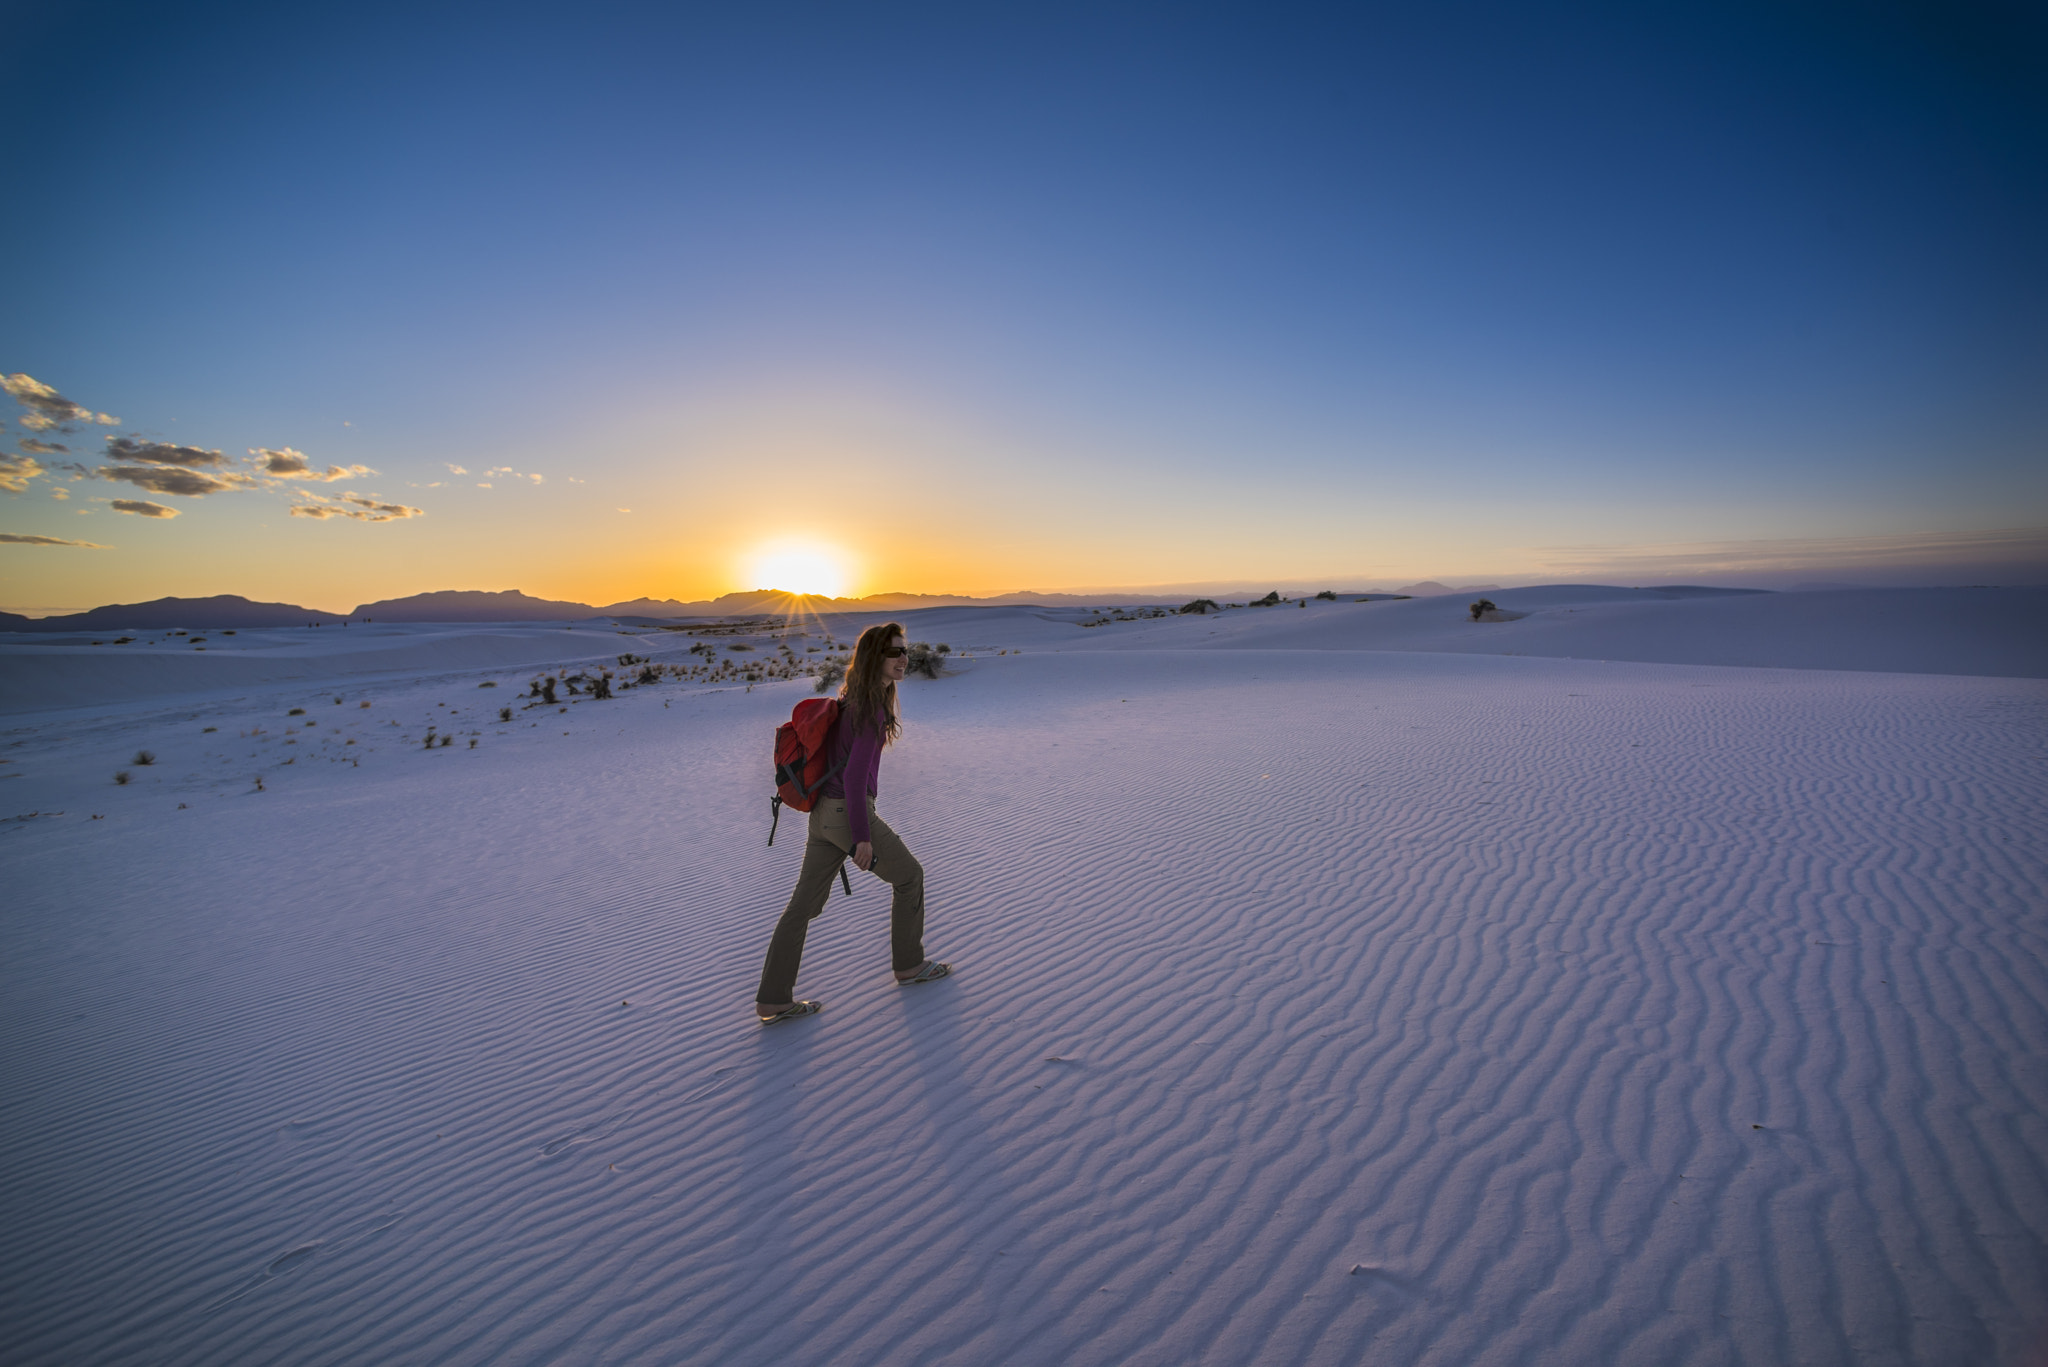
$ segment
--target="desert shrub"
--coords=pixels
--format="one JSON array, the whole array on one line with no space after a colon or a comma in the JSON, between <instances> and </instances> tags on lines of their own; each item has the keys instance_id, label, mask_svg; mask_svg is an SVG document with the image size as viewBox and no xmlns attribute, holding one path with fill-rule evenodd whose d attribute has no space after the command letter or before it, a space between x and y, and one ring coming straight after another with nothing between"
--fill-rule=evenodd
<instances>
[{"instance_id":1,"label":"desert shrub","mask_svg":"<svg viewBox=\"0 0 2048 1367\"><path fill-rule=\"evenodd\" d=\"M368 709L372 705L370 700L364 700L358 705L362 709Z\"/></svg>"},{"instance_id":2,"label":"desert shrub","mask_svg":"<svg viewBox=\"0 0 2048 1367\"><path fill-rule=\"evenodd\" d=\"M636 682L643 685L657 683L661 676L660 672L651 664L643 662L642 667L636 677Z\"/></svg>"},{"instance_id":3,"label":"desert shrub","mask_svg":"<svg viewBox=\"0 0 2048 1367\"><path fill-rule=\"evenodd\" d=\"M553 704L557 702L555 691L556 680L550 676L541 681L541 695L544 703Z\"/></svg>"},{"instance_id":4,"label":"desert shrub","mask_svg":"<svg viewBox=\"0 0 2048 1367\"><path fill-rule=\"evenodd\" d=\"M1276 605L1282 601L1277 591L1271 591L1265 597L1254 600L1248 605L1252 606L1271 606Z\"/></svg>"},{"instance_id":5,"label":"desert shrub","mask_svg":"<svg viewBox=\"0 0 2048 1367\"><path fill-rule=\"evenodd\" d=\"M1198 598L1183 605L1176 611L1180 614L1189 614L1204 615L1209 612L1221 610L1218 604L1215 600L1204 598Z\"/></svg>"},{"instance_id":6,"label":"desert shrub","mask_svg":"<svg viewBox=\"0 0 2048 1367\"><path fill-rule=\"evenodd\" d=\"M478 688L493 688L497 687L496 681L492 680L486 680L478 684Z\"/></svg>"},{"instance_id":7,"label":"desert shrub","mask_svg":"<svg viewBox=\"0 0 2048 1367\"><path fill-rule=\"evenodd\" d=\"M1337 601L1337 596L1334 591L1324 590L1315 595L1315 599L1334 602Z\"/></svg>"},{"instance_id":8,"label":"desert shrub","mask_svg":"<svg viewBox=\"0 0 2048 1367\"><path fill-rule=\"evenodd\" d=\"M952 654L952 649L949 644L944 643L940 643L936 648L937 653L943 656Z\"/></svg>"},{"instance_id":9,"label":"desert shrub","mask_svg":"<svg viewBox=\"0 0 2048 1367\"><path fill-rule=\"evenodd\" d=\"M424 739L423 749L431 750L435 745L437 738L434 729L430 727Z\"/></svg>"},{"instance_id":10,"label":"desert shrub","mask_svg":"<svg viewBox=\"0 0 2048 1367\"><path fill-rule=\"evenodd\" d=\"M499 708L499 720L502 722L509 722L512 718L512 708L509 706Z\"/></svg>"},{"instance_id":11,"label":"desert shrub","mask_svg":"<svg viewBox=\"0 0 2048 1367\"><path fill-rule=\"evenodd\" d=\"M452 747L455 737L451 735L441 737L440 744L444 748Z\"/></svg>"},{"instance_id":12,"label":"desert shrub","mask_svg":"<svg viewBox=\"0 0 2048 1367\"><path fill-rule=\"evenodd\" d=\"M754 647L750 644L743 642L735 642L727 646L727 651L732 652L741 653L754 651Z\"/></svg>"},{"instance_id":13,"label":"desert shrub","mask_svg":"<svg viewBox=\"0 0 2048 1367\"><path fill-rule=\"evenodd\" d=\"M235 630L226 630L219 633L225 636L233 636L237 634Z\"/></svg>"},{"instance_id":14,"label":"desert shrub","mask_svg":"<svg viewBox=\"0 0 2048 1367\"><path fill-rule=\"evenodd\" d=\"M302 707L290 709L288 713L289 716L300 716L305 715L306 709Z\"/></svg>"},{"instance_id":15,"label":"desert shrub","mask_svg":"<svg viewBox=\"0 0 2048 1367\"><path fill-rule=\"evenodd\" d=\"M927 642L914 642L909 645L907 661L907 673L920 675L935 680L945 675L944 658Z\"/></svg>"},{"instance_id":16,"label":"desert shrub","mask_svg":"<svg viewBox=\"0 0 2048 1367\"><path fill-rule=\"evenodd\" d=\"M204 733L212 733L217 732L219 728L216 726L210 726L205 728L204 729Z\"/></svg>"},{"instance_id":17,"label":"desert shrub","mask_svg":"<svg viewBox=\"0 0 2048 1367\"><path fill-rule=\"evenodd\" d=\"M469 748L474 749L478 747L478 740L473 737L469 741Z\"/></svg>"},{"instance_id":18,"label":"desert shrub","mask_svg":"<svg viewBox=\"0 0 2048 1367\"><path fill-rule=\"evenodd\" d=\"M137 752L132 761L135 765L146 767L152 765L156 762L156 757L150 750L142 749Z\"/></svg>"},{"instance_id":19,"label":"desert shrub","mask_svg":"<svg viewBox=\"0 0 2048 1367\"><path fill-rule=\"evenodd\" d=\"M846 671L846 662L836 658L828 658L817 667L817 681L815 691L822 694L835 687L844 679Z\"/></svg>"},{"instance_id":20,"label":"desert shrub","mask_svg":"<svg viewBox=\"0 0 2048 1367\"><path fill-rule=\"evenodd\" d=\"M117 771L114 777L114 782L118 785L125 786L131 782L131 775L129 771L124 770L122 771Z\"/></svg>"}]
</instances>

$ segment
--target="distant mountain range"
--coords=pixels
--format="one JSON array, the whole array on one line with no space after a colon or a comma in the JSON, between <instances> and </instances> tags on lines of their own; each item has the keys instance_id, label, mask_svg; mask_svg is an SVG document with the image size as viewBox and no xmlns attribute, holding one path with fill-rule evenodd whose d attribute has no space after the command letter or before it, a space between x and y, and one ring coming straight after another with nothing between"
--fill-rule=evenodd
<instances>
[{"instance_id":1,"label":"distant mountain range","mask_svg":"<svg viewBox=\"0 0 2048 1367\"><path fill-rule=\"evenodd\" d=\"M235 595L190 598L168 597L142 603L101 606L85 612L39 618L0 612L0 631L139 630L174 628L210 630L340 624L345 621L478 623L583 620L594 618L677 619L786 613L796 604L813 613L882 612L934 607L1020 605L1072 606L1178 604L1188 595L1073 594L1017 592L985 597L884 593L861 598L796 598L777 590L752 590L695 602L642 598L602 606L532 597L518 591L444 590L363 604L345 616L284 603L257 602ZM1498 585L1477 585L1456 591L1430 580L1394 591L1414 596L1495 589Z\"/></svg>"}]
</instances>

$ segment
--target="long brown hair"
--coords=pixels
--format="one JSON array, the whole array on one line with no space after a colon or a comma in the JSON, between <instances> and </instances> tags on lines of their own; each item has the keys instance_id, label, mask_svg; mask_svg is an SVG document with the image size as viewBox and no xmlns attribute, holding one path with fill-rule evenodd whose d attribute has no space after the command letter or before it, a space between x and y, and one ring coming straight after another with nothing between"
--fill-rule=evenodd
<instances>
[{"instance_id":1,"label":"long brown hair","mask_svg":"<svg viewBox=\"0 0 2048 1367\"><path fill-rule=\"evenodd\" d=\"M840 691L843 712L851 712L856 732L873 731L878 712L884 717L881 736L885 748L900 734L901 725L897 710L896 682L882 678L885 651L894 637L905 634L901 623L890 622L867 628L858 639Z\"/></svg>"}]
</instances>

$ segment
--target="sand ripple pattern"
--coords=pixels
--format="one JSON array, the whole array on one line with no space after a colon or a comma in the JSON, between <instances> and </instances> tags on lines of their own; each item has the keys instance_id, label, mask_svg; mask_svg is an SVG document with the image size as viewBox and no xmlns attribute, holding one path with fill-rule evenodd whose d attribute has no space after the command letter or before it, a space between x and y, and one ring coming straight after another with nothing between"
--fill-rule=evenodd
<instances>
[{"instance_id":1,"label":"sand ripple pattern","mask_svg":"<svg viewBox=\"0 0 2048 1367\"><path fill-rule=\"evenodd\" d=\"M761 951L795 869L796 839L763 848L766 729L801 693L769 688L646 713L616 739L466 778L391 778L369 798L325 792L155 829L42 828L11 840L0 999L0 1353L9 1363L759 1363L2020 1364L2041 1350L2048 1279L2048 693L2039 682L1471 657L1277 652L1007 658L910 693L912 731L885 764L883 808L930 870L930 949L960 967L950 982L900 990L886 976L886 891L866 879L815 923L800 990L828 1002L822 1018L763 1031L745 1015Z\"/></svg>"}]
</instances>

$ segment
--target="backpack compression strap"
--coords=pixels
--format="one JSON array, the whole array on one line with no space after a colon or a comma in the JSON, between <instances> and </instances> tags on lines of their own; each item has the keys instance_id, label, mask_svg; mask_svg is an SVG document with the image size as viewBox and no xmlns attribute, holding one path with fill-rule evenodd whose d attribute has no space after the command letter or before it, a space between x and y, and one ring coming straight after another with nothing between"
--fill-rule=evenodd
<instances>
[{"instance_id":1,"label":"backpack compression strap","mask_svg":"<svg viewBox=\"0 0 2048 1367\"><path fill-rule=\"evenodd\" d=\"M767 844L772 846L779 820L779 813L784 800L778 794L771 796L771 831ZM846 872L843 859L839 867L839 875L847 896L851 895L850 881Z\"/></svg>"}]
</instances>

